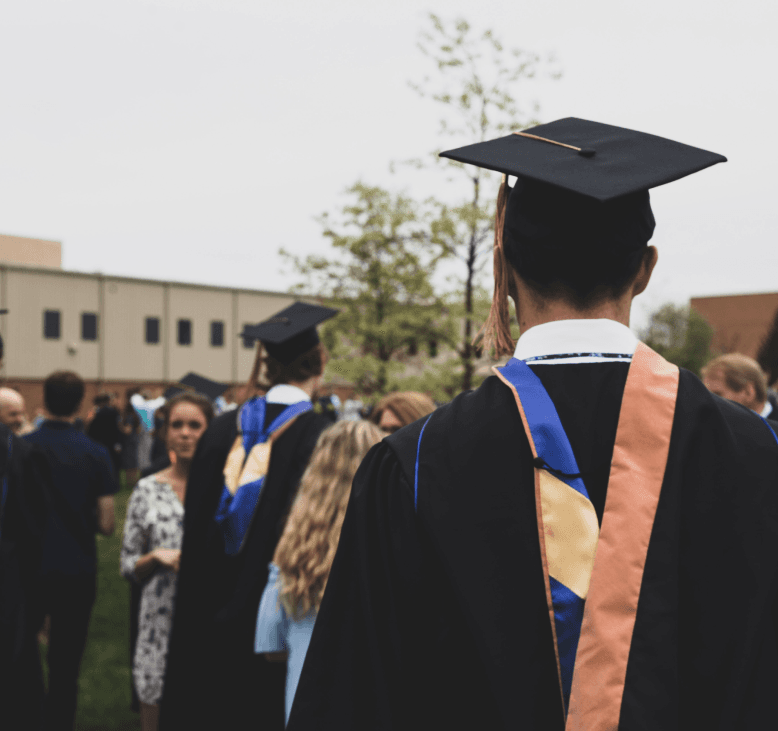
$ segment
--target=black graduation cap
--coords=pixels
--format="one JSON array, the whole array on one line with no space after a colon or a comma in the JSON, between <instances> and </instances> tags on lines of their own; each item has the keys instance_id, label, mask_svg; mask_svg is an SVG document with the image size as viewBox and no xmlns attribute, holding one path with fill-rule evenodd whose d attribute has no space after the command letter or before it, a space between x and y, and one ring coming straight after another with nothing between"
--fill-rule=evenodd
<instances>
[{"instance_id":1,"label":"black graduation cap","mask_svg":"<svg viewBox=\"0 0 778 731\"><path fill-rule=\"evenodd\" d=\"M217 382L191 372L180 379L178 383L168 387L164 393L164 398L169 399L181 393L188 392L201 394L213 401L224 393L230 386Z\"/></svg>"},{"instance_id":2,"label":"black graduation cap","mask_svg":"<svg viewBox=\"0 0 778 731\"><path fill-rule=\"evenodd\" d=\"M287 366L296 358L312 348L320 342L316 328L317 325L338 314L336 309L301 302L297 302L259 324L245 326L241 334L244 339L256 339L262 342L269 355Z\"/></svg>"},{"instance_id":3,"label":"black graduation cap","mask_svg":"<svg viewBox=\"0 0 778 731\"><path fill-rule=\"evenodd\" d=\"M653 234L655 223L649 200L649 189L671 182L727 159L721 155L646 133L570 117L499 138L440 153L443 157L516 176L518 182L503 200L505 251L512 263L518 261L524 252L545 250L551 257L570 253L611 256L618 252L627 253L645 246Z\"/></svg>"},{"instance_id":4,"label":"black graduation cap","mask_svg":"<svg viewBox=\"0 0 778 731\"><path fill-rule=\"evenodd\" d=\"M726 160L724 156L654 135L601 123L569 117L496 139L439 153L443 157L558 187L600 201L606 201L625 195L654 188L679 179Z\"/></svg>"}]
</instances>

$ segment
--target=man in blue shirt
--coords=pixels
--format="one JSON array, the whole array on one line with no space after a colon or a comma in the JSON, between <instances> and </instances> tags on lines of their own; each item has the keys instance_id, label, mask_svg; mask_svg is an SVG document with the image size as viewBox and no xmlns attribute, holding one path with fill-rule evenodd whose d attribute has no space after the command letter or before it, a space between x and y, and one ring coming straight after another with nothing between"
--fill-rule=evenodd
<instances>
[{"instance_id":1,"label":"man in blue shirt","mask_svg":"<svg viewBox=\"0 0 778 731\"><path fill-rule=\"evenodd\" d=\"M95 534L111 535L114 528L113 496L118 487L110 457L105 447L95 443L73 425L84 394L84 383L76 373L61 371L49 375L44 384L44 400L48 418L37 431L25 436L27 440L43 449L47 456L52 474L52 504L44 545L41 572L41 608L51 619L48 654L49 680L44 729L72 728L75 717L79 668L86 641L90 616L96 593L96 557Z\"/></svg>"}]
</instances>

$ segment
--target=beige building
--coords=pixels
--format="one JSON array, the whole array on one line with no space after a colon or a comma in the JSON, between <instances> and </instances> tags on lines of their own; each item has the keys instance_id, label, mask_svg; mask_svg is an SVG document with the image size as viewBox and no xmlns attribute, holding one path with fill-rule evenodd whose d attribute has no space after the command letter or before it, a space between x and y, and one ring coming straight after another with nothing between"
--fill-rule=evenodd
<instances>
[{"instance_id":1,"label":"beige building","mask_svg":"<svg viewBox=\"0 0 778 731\"><path fill-rule=\"evenodd\" d=\"M85 410L91 405L91 397L100 388L122 392L123 388L145 384L166 385L193 371L232 385L246 381L254 359L255 343L244 343L239 335L244 325L259 322L295 301L293 296L283 293L159 281L65 271L47 267L0 263L0 308L7 308L9 313L0 317L0 329L5 345L2 375L4 382L24 393L31 416L42 403L41 381L54 370L64 369L78 372L88 383Z\"/></svg>"}]
</instances>

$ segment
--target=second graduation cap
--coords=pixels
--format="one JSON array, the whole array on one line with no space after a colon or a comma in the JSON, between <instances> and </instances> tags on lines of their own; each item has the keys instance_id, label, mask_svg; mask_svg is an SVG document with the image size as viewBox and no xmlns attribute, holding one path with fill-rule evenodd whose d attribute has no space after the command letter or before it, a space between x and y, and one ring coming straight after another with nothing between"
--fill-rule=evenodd
<instances>
[{"instance_id":1,"label":"second graduation cap","mask_svg":"<svg viewBox=\"0 0 778 731\"><path fill-rule=\"evenodd\" d=\"M229 387L228 385L211 380L203 376L191 372L180 379L178 383L171 386L164 392L164 396L167 400L181 393L188 392L201 394L214 401L226 391Z\"/></svg>"},{"instance_id":2,"label":"second graduation cap","mask_svg":"<svg viewBox=\"0 0 778 731\"><path fill-rule=\"evenodd\" d=\"M301 302L297 302L272 316L267 320L258 324L244 327L241 337L260 340L270 356L271 356L286 366L320 342L316 326L337 314L338 310L332 308Z\"/></svg>"}]
</instances>

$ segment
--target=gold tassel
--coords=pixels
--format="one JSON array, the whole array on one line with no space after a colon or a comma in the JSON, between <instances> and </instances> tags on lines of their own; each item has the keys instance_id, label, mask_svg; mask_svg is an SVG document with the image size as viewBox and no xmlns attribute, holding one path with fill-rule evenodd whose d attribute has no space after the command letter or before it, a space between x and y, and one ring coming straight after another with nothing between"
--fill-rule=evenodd
<instances>
[{"instance_id":1,"label":"gold tassel","mask_svg":"<svg viewBox=\"0 0 778 731\"><path fill-rule=\"evenodd\" d=\"M509 302L508 304L510 268L504 254L503 239L503 231L509 190L507 176L504 175L498 194L496 206L494 240L494 292L489 315L486 322L474 339L474 344L482 337L484 350L488 353L493 347L496 358L514 354L515 342L511 336Z\"/></svg>"}]
</instances>

